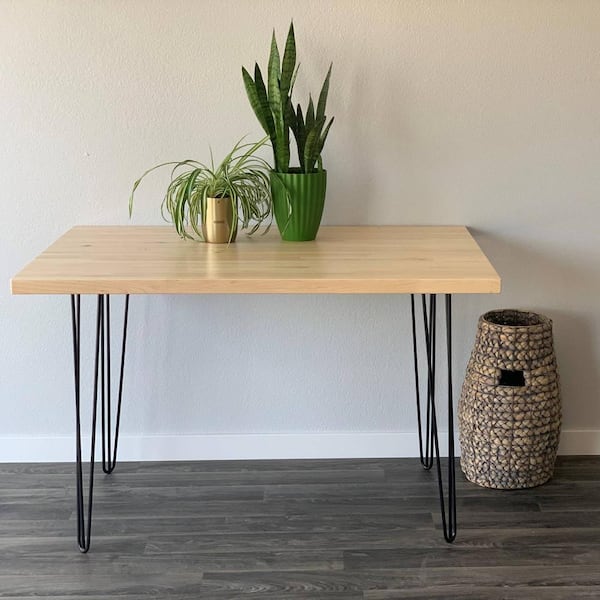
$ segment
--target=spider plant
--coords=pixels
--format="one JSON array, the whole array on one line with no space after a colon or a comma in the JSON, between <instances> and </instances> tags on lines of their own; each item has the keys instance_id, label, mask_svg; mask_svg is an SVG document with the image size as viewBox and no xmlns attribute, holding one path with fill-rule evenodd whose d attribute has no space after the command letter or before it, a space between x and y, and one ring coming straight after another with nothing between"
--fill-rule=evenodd
<instances>
[{"instance_id":1,"label":"spider plant","mask_svg":"<svg viewBox=\"0 0 600 600\"><path fill-rule=\"evenodd\" d=\"M207 211L207 199L212 198L230 198L233 211L233 222L229 242L234 239L238 221L242 230L248 230L249 235L254 233L268 220L266 229L270 228L270 222L272 211L270 187L268 174L270 167L265 160L256 155L257 151L268 142L268 136L253 144L243 144L243 137L224 158L219 165L215 166L212 150L210 164L189 160L166 162L155 166L145 172L134 184L129 200L129 215L132 215L134 195L142 180L150 173L165 166L172 166L171 179L162 202L161 211L163 218L172 223L181 238L205 241L202 227Z\"/></svg>"},{"instance_id":2,"label":"spider plant","mask_svg":"<svg viewBox=\"0 0 600 600\"><path fill-rule=\"evenodd\" d=\"M321 89L316 108L311 95L305 112L298 103L295 110L292 100L292 93L299 66L296 65L296 47L293 23L291 22L287 37L283 56L281 60L274 32L273 32L267 73L268 77L266 86L259 66L255 62L254 79L246 69L242 67L242 76L250 104L260 124L269 137L274 153L274 170L279 173L288 173L299 169L290 167L290 141L289 130L293 132L296 142L301 173L309 173L323 170L321 154L331 126L333 122L333 116L328 122L325 112L332 66L330 66Z\"/></svg>"}]
</instances>

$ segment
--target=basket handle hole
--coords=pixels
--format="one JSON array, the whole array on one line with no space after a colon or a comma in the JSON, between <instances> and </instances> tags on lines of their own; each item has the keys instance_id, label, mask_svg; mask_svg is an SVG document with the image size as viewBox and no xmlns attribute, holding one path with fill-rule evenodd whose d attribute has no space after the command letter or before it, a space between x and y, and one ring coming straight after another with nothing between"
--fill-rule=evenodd
<instances>
[{"instance_id":1,"label":"basket handle hole","mask_svg":"<svg viewBox=\"0 0 600 600\"><path fill-rule=\"evenodd\" d=\"M524 374L523 370L511 370L501 369L500 371L499 386L518 387L525 387L525 381Z\"/></svg>"}]
</instances>

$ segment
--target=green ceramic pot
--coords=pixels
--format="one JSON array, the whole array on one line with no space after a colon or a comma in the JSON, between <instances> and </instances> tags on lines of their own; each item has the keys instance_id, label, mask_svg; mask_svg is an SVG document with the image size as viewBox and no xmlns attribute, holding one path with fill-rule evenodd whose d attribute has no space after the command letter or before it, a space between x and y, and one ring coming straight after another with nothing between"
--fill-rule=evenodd
<instances>
[{"instance_id":1,"label":"green ceramic pot","mask_svg":"<svg viewBox=\"0 0 600 600\"><path fill-rule=\"evenodd\" d=\"M274 214L277 225L283 240L290 241L309 241L315 239L321 222L326 192L327 174L326 170L310 173L302 173L297 169L291 169L289 173L283 173L271 172L270 177Z\"/></svg>"}]
</instances>

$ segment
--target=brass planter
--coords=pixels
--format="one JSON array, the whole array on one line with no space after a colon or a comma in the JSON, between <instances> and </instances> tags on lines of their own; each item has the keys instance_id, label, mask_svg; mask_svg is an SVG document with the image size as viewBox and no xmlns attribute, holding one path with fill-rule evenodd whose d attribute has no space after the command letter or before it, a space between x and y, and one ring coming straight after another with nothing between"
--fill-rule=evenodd
<instances>
[{"instance_id":1,"label":"brass planter","mask_svg":"<svg viewBox=\"0 0 600 600\"><path fill-rule=\"evenodd\" d=\"M232 201L230 197L220 198L212 198L210 197L206 199L206 204L202 226L202 230L205 241L209 243L227 243L235 241L237 233L237 218L234 217L234 213Z\"/></svg>"}]
</instances>

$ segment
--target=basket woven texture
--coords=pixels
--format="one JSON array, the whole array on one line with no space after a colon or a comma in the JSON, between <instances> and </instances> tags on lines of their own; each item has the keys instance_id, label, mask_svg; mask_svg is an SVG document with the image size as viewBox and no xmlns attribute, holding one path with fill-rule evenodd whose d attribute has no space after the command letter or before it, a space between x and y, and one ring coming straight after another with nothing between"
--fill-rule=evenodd
<instances>
[{"instance_id":1,"label":"basket woven texture","mask_svg":"<svg viewBox=\"0 0 600 600\"><path fill-rule=\"evenodd\" d=\"M512 489L532 487L543 484L552 477L559 439L561 423L561 408L559 380L553 344L551 320L535 313L512 310L497 310L480 316L474 348L470 358L459 404L459 432L461 448L461 467L467 479L482 486L500 489Z\"/></svg>"}]
</instances>

